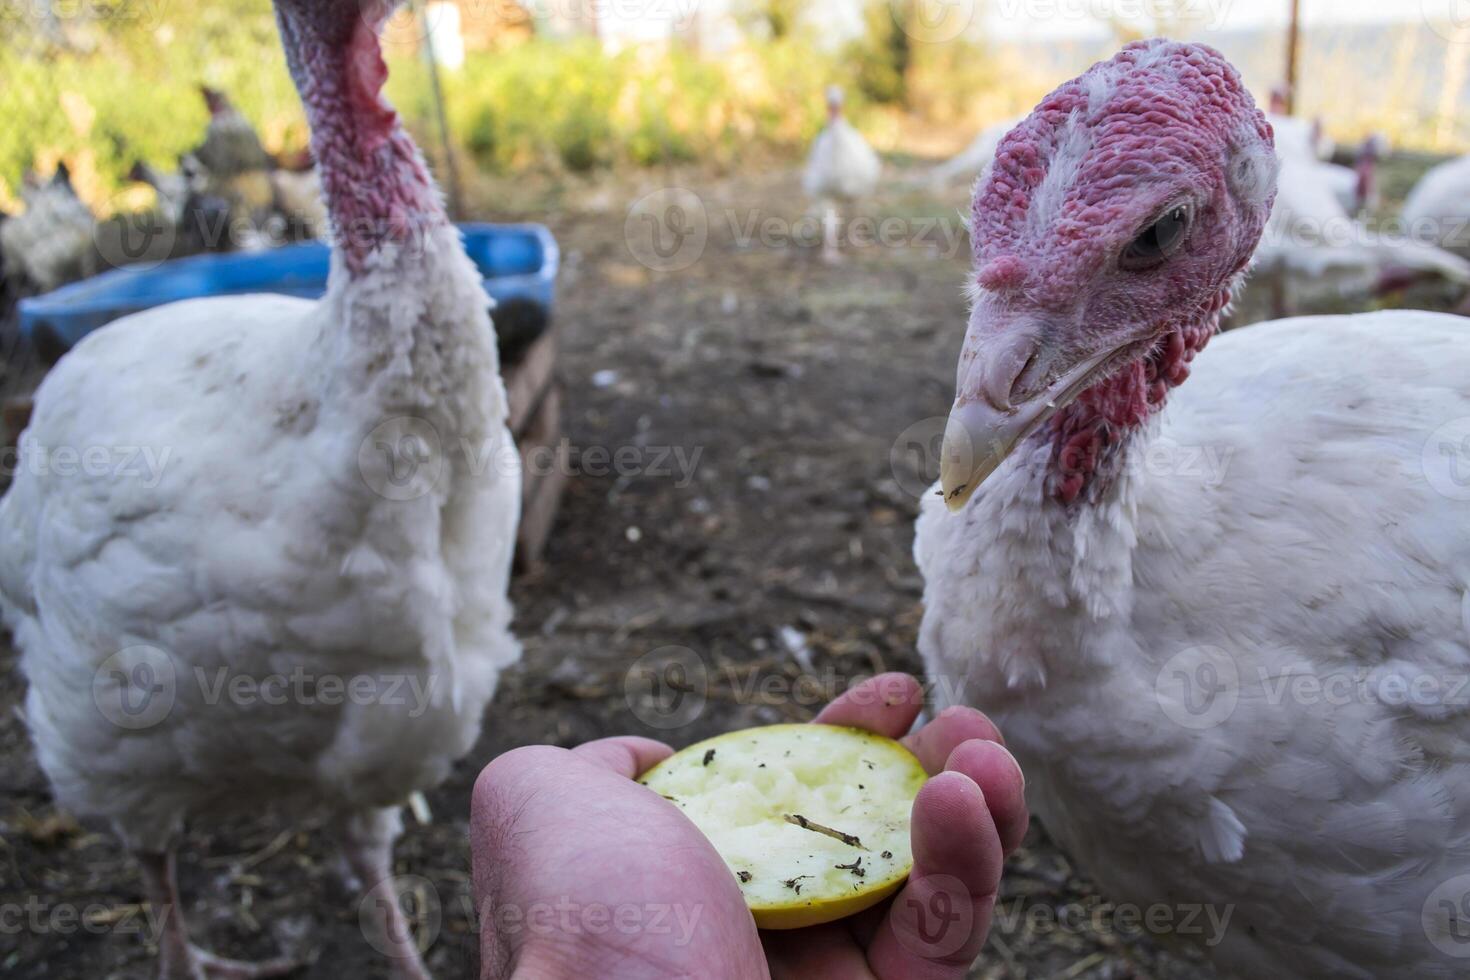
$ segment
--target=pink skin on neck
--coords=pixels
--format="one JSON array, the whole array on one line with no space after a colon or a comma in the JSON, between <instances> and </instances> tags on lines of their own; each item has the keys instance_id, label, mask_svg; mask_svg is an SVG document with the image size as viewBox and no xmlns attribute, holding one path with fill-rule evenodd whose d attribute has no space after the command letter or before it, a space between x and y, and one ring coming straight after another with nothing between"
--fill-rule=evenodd
<instances>
[{"instance_id":1,"label":"pink skin on neck","mask_svg":"<svg viewBox=\"0 0 1470 980\"><path fill-rule=\"evenodd\" d=\"M1231 295L1224 289L1198 325L1176 328L1142 357L1127 364L1081 394L1075 401L1058 412L1035 437L1050 441L1052 448L1047 484L1050 497L1063 505L1073 505L1088 489L1100 489L1116 473L1115 460L1131 436L1141 431L1151 417L1164 408L1169 391L1188 379L1191 362L1218 330L1220 317Z\"/></svg>"},{"instance_id":2,"label":"pink skin on neck","mask_svg":"<svg viewBox=\"0 0 1470 980\"><path fill-rule=\"evenodd\" d=\"M305 30L295 34L293 66L312 132L311 143L338 247L353 278L365 272L368 257L384 243L414 244L428 230L448 223L442 204L414 144L403 129L395 112L380 93L388 75L374 26L367 18L358 18L344 45L329 43Z\"/></svg>"}]
</instances>

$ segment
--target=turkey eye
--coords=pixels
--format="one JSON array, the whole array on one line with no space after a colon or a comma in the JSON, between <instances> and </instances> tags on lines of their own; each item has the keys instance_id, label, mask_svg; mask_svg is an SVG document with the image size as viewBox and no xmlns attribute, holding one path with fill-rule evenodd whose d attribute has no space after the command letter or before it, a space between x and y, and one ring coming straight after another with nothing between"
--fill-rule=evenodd
<instances>
[{"instance_id":1,"label":"turkey eye","mask_svg":"<svg viewBox=\"0 0 1470 980\"><path fill-rule=\"evenodd\" d=\"M1189 222L1189 211L1185 206L1178 206L1154 223L1127 246L1120 259L1121 268L1131 271L1143 271L1157 267L1173 255L1183 241Z\"/></svg>"}]
</instances>

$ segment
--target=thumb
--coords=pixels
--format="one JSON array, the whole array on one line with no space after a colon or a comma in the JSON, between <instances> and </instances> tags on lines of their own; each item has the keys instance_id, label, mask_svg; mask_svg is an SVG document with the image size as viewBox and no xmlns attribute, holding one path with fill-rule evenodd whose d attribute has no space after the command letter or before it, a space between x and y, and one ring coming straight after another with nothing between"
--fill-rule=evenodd
<instances>
[{"instance_id":1,"label":"thumb","mask_svg":"<svg viewBox=\"0 0 1470 980\"><path fill-rule=\"evenodd\" d=\"M573 753L584 760L630 779L634 779L671 755L673 751L671 747L659 741L635 736L625 736L600 739L586 743L573 749Z\"/></svg>"}]
</instances>

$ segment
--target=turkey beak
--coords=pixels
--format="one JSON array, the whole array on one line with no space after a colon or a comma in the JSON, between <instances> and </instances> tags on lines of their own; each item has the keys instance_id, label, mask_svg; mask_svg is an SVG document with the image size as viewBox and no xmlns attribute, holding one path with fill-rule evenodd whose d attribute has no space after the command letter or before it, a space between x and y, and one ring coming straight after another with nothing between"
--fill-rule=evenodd
<instances>
[{"instance_id":1,"label":"turkey beak","mask_svg":"<svg viewBox=\"0 0 1470 980\"><path fill-rule=\"evenodd\" d=\"M945 502L951 511L960 511L980 485L1000 466L1019 443L1046 422L1056 410L1074 399L1113 352L1109 349L1089 356L1074 357L1061 352L1050 336L1061 333L1061 327L1039 317L1012 317L987 314L977 309L969 328L959 363L956 398L946 425L942 448L940 482Z\"/></svg>"}]
</instances>

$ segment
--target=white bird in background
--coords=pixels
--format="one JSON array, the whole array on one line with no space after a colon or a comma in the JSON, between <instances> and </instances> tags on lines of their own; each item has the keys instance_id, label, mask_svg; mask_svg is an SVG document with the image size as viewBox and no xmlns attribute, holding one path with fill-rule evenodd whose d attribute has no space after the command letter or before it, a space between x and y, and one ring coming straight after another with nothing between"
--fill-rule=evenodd
<instances>
[{"instance_id":1,"label":"white bird in background","mask_svg":"<svg viewBox=\"0 0 1470 980\"><path fill-rule=\"evenodd\" d=\"M881 159L864 138L843 116L844 96L841 88L830 86L826 94L829 121L818 136L809 157L803 181L806 193L816 201L823 215L823 259L836 262L840 256L840 204L854 202L874 193L881 174Z\"/></svg>"},{"instance_id":2,"label":"white bird in background","mask_svg":"<svg viewBox=\"0 0 1470 980\"><path fill-rule=\"evenodd\" d=\"M1284 83L1273 88L1270 94L1270 108L1266 115L1267 121L1272 125L1277 156L1283 159L1293 158L1323 161L1331 160L1335 154L1336 144L1328 134L1320 117L1315 117L1309 120L1289 114L1287 104L1288 87Z\"/></svg>"},{"instance_id":3,"label":"white bird in background","mask_svg":"<svg viewBox=\"0 0 1470 980\"><path fill-rule=\"evenodd\" d=\"M1418 240L1434 244L1470 259L1470 156L1463 156L1438 165L1427 172L1411 191L1403 207L1402 219L1407 232Z\"/></svg>"},{"instance_id":4,"label":"white bird in background","mask_svg":"<svg viewBox=\"0 0 1470 980\"><path fill-rule=\"evenodd\" d=\"M47 292L88 273L97 219L74 191L67 166L61 162L50 180L43 182L29 174L21 191L25 210L0 225L0 250L6 275L14 279L18 292Z\"/></svg>"},{"instance_id":5,"label":"white bird in background","mask_svg":"<svg viewBox=\"0 0 1470 980\"><path fill-rule=\"evenodd\" d=\"M1354 217L1372 214L1381 206L1381 198L1378 180L1378 164L1387 151L1387 141L1379 134L1372 134L1365 138L1359 149L1354 167L1325 162L1318 164L1320 177L1327 183L1343 210Z\"/></svg>"},{"instance_id":6,"label":"white bird in background","mask_svg":"<svg viewBox=\"0 0 1470 980\"><path fill-rule=\"evenodd\" d=\"M941 701L970 703L992 714L1025 769L1032 812L1113 900L1172 916L1162 931L1205 940L1224 969L1243 977L1464 978L1464 911L1470 899L1470 737L1470 454L1470 323L1418 310L1280 321L1210 338L1264 228L1275 191L1270 133L1232 66L1206 46L1142 41L1057 90L1005 141L973 207L976 286L937 490L923 505L914 550L926 584L919 645Z\"/></svg>"},{"instance_id":7,"label":"white bird in background","mask_svg":"<svg viewBox=\"0 0 1470 980\"><path fill-rule=\"evenodd\" d=\"M1291 139L1286 152L1277 151L1280 165L1276 203L1255 260L1249 288L1272 290L1276 315L1285 315L1316 304L1360 300L1426 279L1438 279L1462 288L1470 285L1470 261L1402 234L1388 234L1368 228L1354 214L1373 208L1377 193L1376 166L1383 147L1380 138L1371 136L1365 141L1356 169L1322 163Z\"/></svg>"},{"instance_id":8,"label":"white bird in background","mask_svg":"<svg viewBox=\"0 0 1470 980\"><path fill-rule=\"evenodd\" d=\"M1460 286L1470 285L1470 263L1404 236L1371 231L1356 218L1379 207L1377 165L1387 150L1386 139L1375 133L1365 139L1354 168L1327 162L1336 148L1317 119L1309 121L1285 115L1285 88L1279 86L1271 95L1272 112L1265 114L1273 129L1276 153L1281 165L1277 201L1251 277L1251 289L1272 289L1276 314L1283 315L1318 304L1348 300L1357 301L1425 279L1438 279Z\"/></svg>"},{"instance_id":9,"label":"white bird in background","mask_svg":"<svg viewBox=\"0 0 1470 980\"><path fill-rule=\"evenodd\" d=\"M439 783L474 743L500 670L518 658L507 591L521 486L485 292L416 147L378 93L387 73L371 29L391 13L391 2L364 8L355 0L276 0L289 66L304 102L337 239L327 294L318 302L261 294L182 302L124 318L92 334L61 361L39 390L17 478L0 505L0 610L15 636L29 684L26 711L36 749L60 807L111 822L141 867L148 900L161 917L160 969L166 979L268 975L292 964L225 964L190 945L174 873L174 849L186 818L214 813L326 810L353 872L374 895L361 908L380 918L378 942L402 977L423 978L424 968L391 884L391 854L405 797ZM67 446L94 463L64 470L35 455Z\"/></svg>"},{"instance_id":10,"label":"white bird in background","mask_svg":"<svg viewBox=\"0 0 1470 980\"><path fill-rule=\"evenodd\" d=\"M1320 118L1309 121L1286 114L1286 86L1279 86L1271 92L1271 111L1265 115L1272 126L1277 157L1284 162L1288 161L1327 184L1345 211L1354 215L1362 210L1367 195L1360 193L1360 170L1329 162L1335 153L1335 145L1325 134Z\"/></svg>"}]
</instances>

